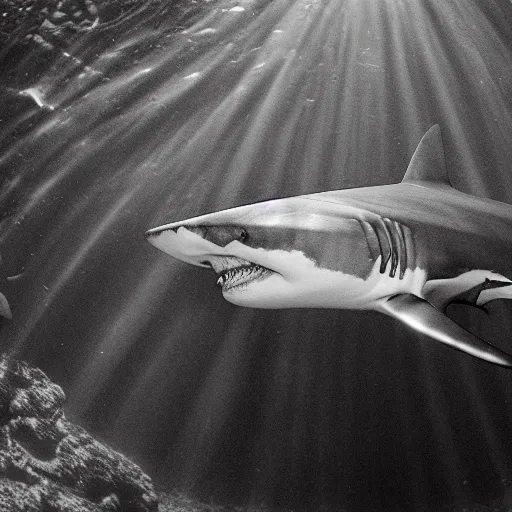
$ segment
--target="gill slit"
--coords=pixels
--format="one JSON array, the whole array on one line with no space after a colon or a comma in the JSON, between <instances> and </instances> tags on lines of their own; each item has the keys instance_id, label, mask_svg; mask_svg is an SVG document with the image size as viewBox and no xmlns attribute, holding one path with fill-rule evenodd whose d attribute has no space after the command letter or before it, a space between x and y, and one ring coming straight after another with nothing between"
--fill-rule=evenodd
<instances>
[{"instance_id":1,"label":"gill slit","mask_svg":"<svg viewBox=\"0 0 512 512\"><path fill-rule=\"evenodd\" d=\"M416 257L414 247L414 242L411 231L409 227L394 220L388 218L384 218L379 216L368 220L358 220L361 226L365 235L372 258L377 259L379 255L381 259L379 272L384 275L390 261L389 276L393 279L396 275L397 269L399 279L403 279L407 268L414 268Z\"/></svg>"}]
</instances>

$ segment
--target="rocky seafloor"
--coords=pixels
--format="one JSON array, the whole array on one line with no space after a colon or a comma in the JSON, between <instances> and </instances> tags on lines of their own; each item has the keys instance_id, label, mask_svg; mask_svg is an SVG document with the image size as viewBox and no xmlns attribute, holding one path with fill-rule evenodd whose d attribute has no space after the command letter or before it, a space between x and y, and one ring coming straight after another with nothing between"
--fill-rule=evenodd
<instances>
[{"instance_id":1,"label":"rocky seafloor","mask_svg":"<svg viewBox=\"0 0 512 512\"><path fill-rule=\"evenodd\" d=\"M178 493L157 492L149 476L127 458L95 439L83 428L68 421L63 410L65 394L61 387L51 381L44 372L25 363L1 354L0 359L0 512L226 512L237 509L200 503Z\"/></svg>"},{"instance_id":2,"label":"rocky seafloor","mask_svg":"<svg viewBox=\"0 0 512 512\"><path fill-rule=\"evenodd\" d=\"M63 410L65 395L61 387L52 382L41 370L5 355L0 355L0 512L243 512L263 512L269 508L247 507L230 507L201 503L179 493L157 492L149 476L124 456L95 439L85 429L68 421ZM467 510L473 512L486 512L504 510L498 503L496 507L479 505ZM460 512L460 508L447 505L435 512ZM323 507L316 512L344 512L343 508ZM414 509L420 512L434 512L430 507L417 504Z\"/></svg>"},{"instance_id":3,"label":"rocky seafloor","mask_svg":"<svg viewBox=\"0 0 512 512\"><path fill-rule=\"evenodd\" d=\"M82 428L68 421L63 410L65 395L62 388L50 381L43 371L3 355L0 359L0 510L16 512L57 511L83 512L118 511L149 512L158 510L158 499L151 480L138 466L119 453L96 440Z\"/></svg>"}]
</instances>

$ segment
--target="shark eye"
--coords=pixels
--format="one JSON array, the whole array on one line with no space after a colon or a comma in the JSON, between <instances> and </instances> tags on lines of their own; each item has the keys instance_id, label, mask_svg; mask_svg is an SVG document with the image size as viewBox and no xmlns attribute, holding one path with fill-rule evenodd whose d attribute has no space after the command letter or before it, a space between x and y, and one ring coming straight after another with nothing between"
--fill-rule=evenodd
<instances>
[{"instance_id":1,"label":"shark eye","mask_svg":"<svg viewBox=\"0 0 512 512\"><path fill-rule=\"evenodd\" d=\"M239 238L241 243L243 243L247 240L249 236L247 232L244 228L241 228L241 230Z\"/></svg>"}]
</instances>

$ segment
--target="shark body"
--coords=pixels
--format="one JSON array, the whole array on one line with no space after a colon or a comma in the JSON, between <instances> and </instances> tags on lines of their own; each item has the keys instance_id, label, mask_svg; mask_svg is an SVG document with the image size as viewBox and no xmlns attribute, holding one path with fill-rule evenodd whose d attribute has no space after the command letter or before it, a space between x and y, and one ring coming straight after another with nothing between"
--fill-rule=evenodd
<instances>
[{"instance_id":1,"label":"shark body","mask_svg":"<svg viewBox=\"0 0 512 512\"><path fill-rule=\"evenodd\" d=\"M188 263L213 269L218 275L218 283L226 300L242 306L265 308L305 308L371 309L390 315L418 331L468 354L505 367L512 367L512 357L456 324L444 314L449 303L459 302L482 308L491 300L512 297L512 206L503 203L466 194L453 188L447 174L440 128L436 124L422 137L401 183L392 185L347 189L267 201L234 208L156 227L145 234L153 245L172 256Z\"/></svg>"}]
</instances>

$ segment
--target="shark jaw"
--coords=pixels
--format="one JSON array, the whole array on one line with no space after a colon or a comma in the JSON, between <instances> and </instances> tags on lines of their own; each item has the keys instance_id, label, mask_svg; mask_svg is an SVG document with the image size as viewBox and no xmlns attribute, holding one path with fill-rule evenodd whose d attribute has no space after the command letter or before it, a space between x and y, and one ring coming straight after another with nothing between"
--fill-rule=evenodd
<instances>
[{"instance_id":1,"label":"shark jaw","mask_svg":"<svg viewBox=\"0 0 512 512\"><path fill-rule=\"evenodd\" d=\"M161 229L157 228L146 233L147 240L157 248L178 259L197 266L213 269L217 275L216 285L220 287L225 298L229 301L239 304L235 297L239 295L247 295L247 290L256 283L263 281L278 273L277 269L273 271L260 263L241 257L240 250L241 242L233 241L222 247L207 240L191 230L183 226L175 229Z\"/></svg>"},{"instance_id":2,"label":"shark jaw","mask_svg":"<svg viewBox=\"0 0 512 512\"><path fill-rule=\"evenodd\" d=\"M211 256L207 262L205 259L204 263L212 267L218 276L217 284L222 290L223 294L225 294L246 288L252 282L264 280L274 272L262 266L240 258L230 257Z\"/></svg>"}]
</instances>

